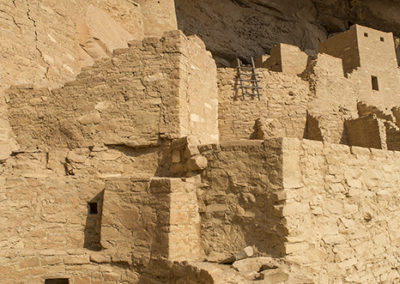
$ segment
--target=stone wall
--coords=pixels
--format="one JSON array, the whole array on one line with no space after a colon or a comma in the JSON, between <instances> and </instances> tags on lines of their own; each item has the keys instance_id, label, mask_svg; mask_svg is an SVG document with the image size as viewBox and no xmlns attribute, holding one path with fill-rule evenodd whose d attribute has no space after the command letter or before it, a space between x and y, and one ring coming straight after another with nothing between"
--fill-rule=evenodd
<instances>
[{"instance_id":1,"label":"stone wall","mask_svg":"<svg viewBox=\"0 0 400 284\"><path fill-rule=\"evenodd\" d=\"M353 146L357 146L369 148L383 149L387 150L386 133L383 119L379 119L374 115L369 115L354 120L350 120L345 122L346 131L349 145Z\"/></svg>"},{"instance_id":2,"label":"stone wall","mask_svg":"<svg viewBox=\"0 0 400 284\"><path fill-rule=\"evenodd\" d=\"M195 38L188 39L180 31L168 32L161 38L147 38L142 41L130 42L130 48L115 50L113 58L99 61L92 67L85 68L74 81L68 83L62 88L53 90L43 89L32 89L28 87L14 87L8 92L9 100L9 119L17 141L21 149L61 147L86 147L100 144L136 146L141 145L155 145L165 138L171 139L193 134L197 136L202 143L214 142L218 140L216 115L217 111L216 93L215 70L215 65L210 55Z\"/></svg>"},{"instance_id":3,"label":"stone wall","mask_svg":"<svg viewBox=\"0 0 400 284\"><path fill-rule=\"evenodd\" d=\"M54 149L48 152L24 152L16 153L0 166L1 175L0 205L2 228L0 232L0 272L8 275L0 278L0 283L44 283L44 279L57 278L68 278L72 284L83 283L148 283L139 276L150 264L149 253L142 250L156 231L162 236L151 244L152 260L159 261L164 255L173 260L187 259L188 254L194 259L199 259L202 255L199 238L200 232L200 222L195 184L196 180L166 179L153 179L151 183L145 176L154 176L155 172L143 169L157 170L159 160L145 162L153 159L152 155L161 155L162 148L139 149L119 146L103 148L96 146L92 148L64 149ZM152 280L158 272L164 277L169 275L167 263L161 271L150 267L147 274ZM148 212L156 208L160 218L156 230L148 231L154 216ZM133 234L126 234L119 222L126 225L134 224ZM118 178L119 175L141 175L142 181L132 178ZM137 244L133 250L123 246L128 240ZM97 203L97 213L91 213L89 203ZM134 193L141 195L143 203L133 201ZM113 235L108 226L117 226L120 231ZM140 184L145 184L143 192L134 192L140 188ZM135 216L138 207L141 211L140 216ZM102 229L103 243L99 236ZM113 189L118 191L113 197ZM110 248L110 244L120 247ZM105 181L106 176L113 179Z\"/></svg>"},{"instance_id":4,"label":"stone wall","mask_svg":"<svg viewBox=\"0 0 400 284\"><path fill-rule=\"evenodd\" d=\"M260 80L261 94L261 101L242 98L242 93L236 69L226 68L218 68L219 114L220 140L259 138L264 139L275 137L291 137L311 139L316 137L307 137L307 116L315 119L318 125L322 141L333 143L348 144L344 123L347 120L356 119L362 115L356 107L359 102L376 107L381 112L387 115L391 115L391 109L400 104L400 97L397 90L400 84L398 68L389 68L386 73L382 71L383 62L378 67L378 59L367 61L368 56L363 53L364 65L360 67L359 62L352 65L355 69L345 76L342 68L351 68L343 64L343 60L354 59L353 53L358 50L356 39L357 35L353 30L346 34L347 39L342 39L342 34L322 44L335 47L330 41L342 40L344 45L331 53L338 56L340 50L345 49L352 54L344 54L342 58L336 57L323 53L310 57L306 70L301 74L296 75L279 68L274 70L274 66L268 66L269 70L259 67L256 72ZM380 83L380 90L372 90L371 77L375 73ZM291 57L282 53L275 55L270 63L277 61L282 62ZM387 34L376 32L370 34L382 44L378 36L382 35L389 41ZM368 42L359 47L365 52L369 47ZM345 44L352 43L356 51L351 51ZM303 67L295 72L299 74Z\"/></svg>"},{"instance_id":5,"label":"stone wall","mask_svg":"<svg viewBox=\"0 0 400 284\"><path fill-rule=\"evenodd\" d=\"M181 81L181 113L182 129L181 131L184 136L195 135L201 144L217 143L219 141L218 118L218 102L217 79L217 69L210 52L205 52L205 44L196 36L191 36L184 46L184 53L187 58L184 62L184 66L182 66Z\"/></svg>"},{"instance_id":6,"label":"stone wall","mask_svg":"<svg viewBox=\"0 0 400 284\"><path fill-rule=\"evenodd\" d=\"M219 105L219 115L218 119L220 135L220 139L224 141L238 139L249 139L255 131L254 126L257 119L262 119L266 125L267 131L264 139L276 137L292 137L303 138L305 129L307 114L307 104L311 99L307 82L296 76L283 74L278 72L272 72L265 69L256 69L260 78L261 96L261 101L249 99L243 100L237 76L236 69L225 68L218 71Z\"/></svg>"},{"instance_id":7,"label":"stone wall","mask_svg":"<svg viewBox=\"0 0 400 284\"><path fill-rule=\"evenodd\" d=\"M270 52L271 55L262 66L276 72L282 72L286 74L291 74L295 75L300 74L304 72L307 66L308 58L307 54L303 52L296 46L280 43L272 48Z\"/></svg>"},{"instance_id":8,"label":"stone wall","mask_svg":"<svg viewBox=\"0 0 400 284\"><path fill-rule=\"evenodd\" d=\"M201 154L207 157L209 166L202 174L202 185L198 193L200 206L202 245L208 260L219 260L249 245L254 245L260 253L284 258L291 266L292 272L311 277L315 283L347 282L364 283L386 282L395 283L400 277L397 267L398 225L396 221L397 203L398 172L397 152L317 142L316 141L282 138L263 141L227 143L200 147Z\"/></svg>"},{"instance_id":9,"label":"stone wall","mask_svg":"<svg viewBox=\"0 0 400 284\"><path fill-rule=\"evenodd\" d=\"M390 109L394 104L399 104L399 97L395 95L400 92L400 86L399 74L393 36L391 33L387 33L358 25L354 25L346 32L336 35L320 44L319 52L328 54L342 59L343 67L345 73L355 87L354 95L371 105L380 106ZM371 82L376 79L376 83Z\"/></svg>"},{"instance_id":10,"label":"stone wall","mask_svg":"<svg viewBox=\"0 0 400 284\"><path fill-rule=\"evenodd\" d=\"M208 259L221 260L249 245L255 245L260 252L276 256L284 255L283 243L286 232L282 220L273 206L280 204L282 197L280 190L282 186L282 171L281 148L279 140L271 140L264 143L260 141L247 141L200 147L200 152L208 159L209 167L202 172L202 185L199 192L199 205L201 220L201 238L203 247Z\"/></svg>"},{"instance_id":11,"label":"stone wall","mask_svg":"<svg viewBox=\"0 0 400 284\"><path fill-rule=\"evenodd\" d=\"M340 59L324 54L320 54L309 62L306 72L301 77L291 74L270 71L261 67L256 71L260 80L261 94L261 101L249 99L243 100L236 69L218 68L219 108L219 127L221 140L258 138L263 139L278 137L312 138L307 136L307 116L312 116L317 119L323 141L334 143L347 143L344 128L345 119L358 118L357 103L359 95L355 90L353 81L346 79L343 74L342 64ZM260 127L256 123L256 119L261 126L263 134L261 138L257 133ZM395 105L396 99L391 99L390 104Z\"/></svg>"},{"instance_id":12,"label":"stone wall","mask_svg":"<svg viewBox=\"0 0 400 284\"><path fill-rule=\"evenodd\" d=\"M0 167L0 172L5 176L11 175L20 177L41 178L48 176L65 176L102 178L134 175L144 177L150 177L163 175L167 175L167 170L161 166L164 159L165 146L144 148L135 148L123 146L94 146L94 147L70 149L54 149L44 152L37 151L17 152L13 154L12 158L7 159Z\"/></svg>"},{"instance_id":13,"label":"stone wall","mask_svg":"<svg viewBox=\"0 0 400 284\"><path fill-rule=\"evenodd\" d=\"M107 179L104 197L103 214L101 229L101 244L107 254L112 255L119 255L124 258L133 259L136 265L140 267L147 266L152 259L185 260L201 258L200 238L200 222L195 184L194 180L169 179L165 178L146 180L124 178L126 179Z\"/></svg>"},{"instance_id":14,"label":"stone wall","mask_svg":"<svg viewBox=\"0 0 400 284\"><path fill-rule=\"evenodd\" d=\"M0 248L5 249L24 249L28 250L53 249L74 249L83 248L98 249L100 236L101 197L99 198L104 187L104 182L98 179L51 176L43 174L41 178L30 177L27 172L25 177L8 175L1 178L1 200L0 205L2 228L0 232ZM99 203L99 214L88 216L88 204L92 199Z\"/></svg>"},{"instance_id":15,"label":"stone wall","mask_svg":"<svg viewBox=\"0 0 400 284\"><path fill-rule=\"evenodd\" d=\"M143 42L133 42L130 49L118 50L113 58L99 62L80 73L76 81L72 81L62 88L50 91L15 88L10 90L9 114L11 123L18 142L21 148L38 147L66 147L89 146L95 143L118 144L157 144L161 131L172 136L179 134L179 125L171 116L173 112L177 112L178 104L177 87L172 84L178 77L179 51L170 53L163 61L160 52L168 50L167 42L164 46L159 39L149 39ZM168 98L171 105L169 110L163 109L162 97L167 104ZM141 109L136 108L140 103Z\"/></svg>"},{"instance_id":16,"label":"stone wall","mask_svg":"<svg viewBox=\"0 0 400 284\"><path fill-rule=\"evenodd\" d=\"M354 27L347 31L338 35L336 35L320 43L318 49L319 53L327 54L335 57L342 58L343 62L343 67L344 73L351 73L355 69L361 65L357 37L357 31L354 25Z\"/></svg>"},{"instance_id":17,"label":"stone wall","mask_svg":"<svg viewBox=\"0 0 400 284\"><path fill-rule=\"evenodd\" d=\"M138 283L140 277L137 273L131 270L129 264L123 262L101 253L78 250L60 251L62 250L32 250L22 249L20 250L2 250L0 254L0 268L1 276L0 283L37 284L44 284L46 279L69 279L69 283L74 284L93 284L108 283L113 284L132 283Z\"/></svg>"},{"instance_id":18,"label":"stone wall","mask_svg":"<svg viewBox=\"0 0 400 284\"><path fill-rule=\"evenodd\" d=\"M284 146L283 169L287 170L292 182L284 188L286 199L281 213L286 220L288 235L285 247L287 255L286 259L297 263L307 270L308 275L315 275L314 280L318 283L345 282L360 283L394 283L400 280L397 255L399 236L399 226L397 216L399 199L397 193L400 180L397 173L399 169L397 152L329 144L317 142L284 139Z\"/></svg>"},{"instance_id":19,"label":"stone wall","mask_svg":"<svg viewBox=\"0 0 400 284\"><path fill-rule=\"evenodd\" d=\"M12 151L17 149L13 137L12 130L7 119L7 108L5 104L3 91L11 85L31 84L35 87L47 87L54 88L62 86L67 81L74 80L84 66L90 66L97 60L110 57L116 48L126 48L128 40L141 40L145 34L144 20L147 24L156 19L157 13L165 12L162 10L153 11L152 15L143 16L140 5L133 1L127 0L79 0L75 1L63 0L58 1L16 0L0 2L0 35L3 39L1 57L2 66L0 82L0 160L6 158ZM173 1L162 1L168 4L170 11L168 15L162 13L161 17L167 16L172 24L166 29L159 29L159 31L176 30L176 16L171 12ZM145 12L149 9L145 7Z\"/></svg>"}]
</instances>

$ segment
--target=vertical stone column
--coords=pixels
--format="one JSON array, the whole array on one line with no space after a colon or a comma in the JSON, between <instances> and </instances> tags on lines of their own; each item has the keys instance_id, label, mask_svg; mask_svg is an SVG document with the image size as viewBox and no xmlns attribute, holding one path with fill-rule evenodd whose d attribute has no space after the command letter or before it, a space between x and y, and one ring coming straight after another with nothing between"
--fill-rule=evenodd
<instances>
[{"instance_id":1,"label":"vertical stone column","mask_svg":"<svg viewBox=\"0 0 400 284\"><path fill-rule=\"evenodd\" d=\"M192 178L193 179L187 179L186 182L176 179L171 179L170 207L169 234L168 246L169 248L169 259L174 261L185 260L198 260L202 254L200 244L200 219L196 189L196 179Z\"/></svg>"},{"instance_id":2,"label":"vertical stone column","mask_svg":"<svg viewBox=\"0 0 400 284\"><path fill-rule=\"evenodd\" d=\"M130 259L131 255L136 260L146 265L152 260L163 259L174 260L197 260L202 256L200 244L200 220L196 190L197 179L187 179L183 181L178 178L154 178L150 180L144 180L129 178L113 178L106 182L102 214L101 235L101 246L111 254Z\"/></svg>"}]
</instances>

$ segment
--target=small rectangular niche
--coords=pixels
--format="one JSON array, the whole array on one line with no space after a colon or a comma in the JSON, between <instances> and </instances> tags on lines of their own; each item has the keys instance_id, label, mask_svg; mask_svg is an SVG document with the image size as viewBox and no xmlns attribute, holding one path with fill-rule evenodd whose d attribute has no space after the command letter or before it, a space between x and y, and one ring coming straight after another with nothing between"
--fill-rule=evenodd
<instances>
[{"instance_id":1,"label":"small rectangular niche","mask_svg":"<svg viewBox=\"0 0 400 284\"><path fill-rule=\"evenodd\" d=\"M45 284L69 284L69 279L67 278L58 278L56 279L47 279L45 280Z\"/></svg>"},{"instance_id":2,"label":"small rectangular niche","mask_svg":"<svg viewBox=\"0 0 400 284\"><path fill-rule=\"evenodd\" d=\"M97 202L88 202L88 211L89 215L97 215L98 213L98 206Z\"/></svg>"},{"instance_id":3,"label":"small rectangular niche","mask_svg":"<svg viewBox=\"0 0 400 284\"><path fill-rule=\"evenodd\" d=\"M384 42L384 37L380 37L380 41L383 42Z\"/></svg>"},{"instance_id":4,"label":"small rectangular niche","mask_svg":"<svg viewBox=\"0 0 400 284\"><path fill-rule=\"evenodd\" d=\"M367 32L365 32L364 35L364 37L368 37L369 36Z\"/></svg>"},{"instance_id":5,"label":"small rectangular niche","mask_svg":"<svg viewBox=\"0 0 400 284\"><path fill-rule=\"evenodd\" d=\"M371 76L371 82L373 91L374 90L379 91L379 88L378 77L375 76Z\"/></svg>"}]
</instances>

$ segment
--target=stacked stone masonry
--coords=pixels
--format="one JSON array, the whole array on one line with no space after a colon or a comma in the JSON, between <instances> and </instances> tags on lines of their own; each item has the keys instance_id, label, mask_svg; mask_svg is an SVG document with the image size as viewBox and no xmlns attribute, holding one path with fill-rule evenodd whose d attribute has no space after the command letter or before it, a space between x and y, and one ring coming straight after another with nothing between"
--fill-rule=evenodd
<instances>
[{"instance_id":1,"label":"stacked stone masonry","mask_svg":"<svg viewBox=\"0 0 400 284\"><path fill-rule=\"evenodd\" d=\"M236 68L218 68L199 37L185 35L177 29L174 1L74 1L60 2L56 8L50 1L17 1L1 5L1 23L10 29L0 29L7 41L3 57L8 63L6 76L1 78L0 136L0 283L38 284L61 278L71 284L128 283L205 283L398 283L400 279L399 260L400 231L398 189L400 182L400 79L392 35L358 25L321 43L319 54L310 55L293 46L281 43L256 61L262 100L242 98ZM23 41L29 38L34 44L26 48ZM13 62L11 49L17 54ZM17 38L8 42L14 32Z\"/></svg>"}]
</instances>

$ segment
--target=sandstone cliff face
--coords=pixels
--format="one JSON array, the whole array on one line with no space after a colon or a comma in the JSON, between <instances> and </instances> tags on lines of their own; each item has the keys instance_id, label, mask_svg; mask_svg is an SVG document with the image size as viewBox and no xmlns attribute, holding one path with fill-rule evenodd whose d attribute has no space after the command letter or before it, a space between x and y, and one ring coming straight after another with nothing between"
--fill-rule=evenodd
<instances>
[{"instance_id":1,"label":"sandstone cliff face","mask_svg":"<svg viewBox=\"0 0 400 284\"><path fill-rule=\"evenodd\" d=\"M188 34L194 33L200 36L212 52L218 64L223 65L229 65L229 62L235 59L236 55L245 58L266 53L275 44L280 42L289 43L307 49L313 49L317 46L318 42L326 37L326 33L323 27L316 24L317 18L317 11L311 2L301 1L235 1L227 0L217 1L207 0L203 1L183 0L176 0L178 27Z\"/></svg>"},{"instance_id":2,"label":"sandstone cliff face","mask_svg":"<svg viewBox=\"0 0 400 284\"><path fill-rule=\"evenodd\" d=\"M15 0L11 1L0 1L0 30L1 46L0 61L1 65L0 78L0 160L6 158L11 151L18 148L12 140L13 135L7 119L7 110L3 96L3 90L12 85L18 85L25 84L40 87L54 88L74 79L79 73L82 67L91 65L97 60L111 56L112 50L128 47L127 42L131 40L142 40L144 31L143 24L143 15L139 5L129 0L78 0L74 1L66 0L53 1L49 0Z\"/></svg>"},{"instance_id":3,"label":"sandstone cliff face","mask_svg":"<svg viewBox=\"0 0 400 284\"><path fill-rule=\"evenodd\" d=\"M16 0L12 1L1 1L0 8L2 48L1 61L3 66L1 74L0 87L4 86L27 83L42 86L58 86L66 81L74 79L82 66L91 65L94 60L107 56L115 47L124 47L126 40L142 38L144 34L153 35L157 34L157 27L162 26L168 29L175 29L176 21L168 12L174 8L172 2L167 1L121 0L59 1ZM199 35L213 55L219 65L228 65L237 55L246 60L251 56L267 53L274 44L281 42L296 45L305 50L315 50L319 42L332 33L344 31L354 22L382 30L394 32L398 36L400 29L400 21L397 17L399 6L398 0L369 0L365 1L353 0L288 0L281 1L263 0L227 0L213 1L175 0L179 28L187 34L195 34ZM159 10L164 17L155 17ZM150 19L152 24L147 24Z\"/></svg>"},{"instance_id":4,"label":"sandstone cliff face","mask_svg":"<svg viewBox=\"0 0 400 284\"><path fill-rule=\"evenodd\" d=\"M212 52L219 65L227 66L237 55L246 60L251 56L257 56L268 52L273 45L281 42L296 45L305 50L316 50L319 41L327 38L330 34L344 31L351 25L356 23L368 26L396 34L400 32L400 20L397 16L400 8L400 3L395 0L369 0L365 1L351 0L287 0L283 1L261 0L224 0L218 1L206 0L202 1L188 0L176 0L178 27L188 34L198 34L205 42L207 46Z\"/></svg>"},{"instance_id":5,"label":"sandstone cliff face","mask_svg":"<svg viewBox=\"0 0 400 284\"><path fill-rule=\"evenodd\" d=\"M139 6L127 0L121 1L80 0L71 2L67 0L56 1L22 0L0 1L0 35L2 39L2 51L0 56L2 64L2 71L0 83L0 87L6 87L10 85L25 84L34 84L38 86L48 86L53 87L75 78L82 66L91 65L95 59L101 58L116 48L127 47L127 40L143 38L142 20Z\"/></svg>"}]
</instances>

